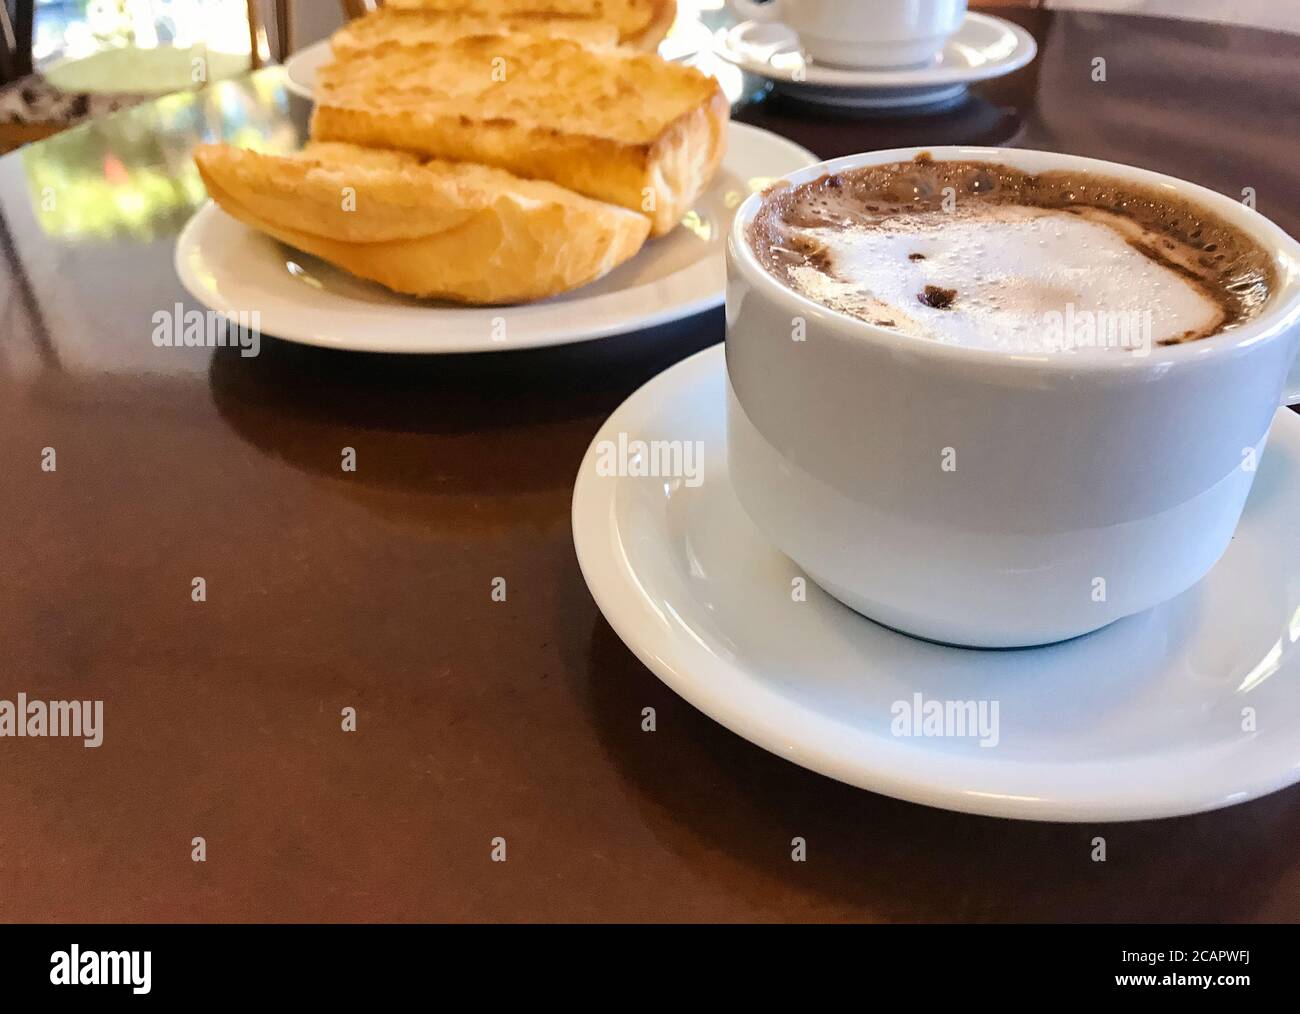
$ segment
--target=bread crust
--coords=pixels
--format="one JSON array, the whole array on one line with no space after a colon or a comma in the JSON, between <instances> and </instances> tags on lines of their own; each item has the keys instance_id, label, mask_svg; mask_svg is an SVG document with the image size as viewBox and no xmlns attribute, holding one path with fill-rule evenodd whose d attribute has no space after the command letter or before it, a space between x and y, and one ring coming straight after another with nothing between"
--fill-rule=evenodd
<instances>
[{"instance_id":1,"label":"bread crust","mask_svg":"<svg viewBox=\"0 0 1300 1014\"><path fill-rule=\"evenodd\" d=\"M677 11L676 0L650 0L652 10L650 19L641 31L632 33L620 40L622 44L647 52L654 52L667 35L676 19Z\"/></svg>"},{"instance_id":2,"label":"bread crust","mask_svg":"<svg viewBox=\"0 0 1300 1014\"><path fill-rule=\"evenodd\" d=\"M233 217L292 246L401 293L473 304L508 304L546 298L594 281L638 252L648 233L647 219L621 208L596 202L547 183L525 180L482 166L423 161L405 153L354 149L347 145L311 145L294 156L266 155L222 145L200 145L195 151L196 164L212 198Z\"/></svg>"},{"instance_id":3,"label":"bread crust","mask_svg":"<svg viewBox=\"0 0 1300 1014\"><path fill-rule=\"evenodd\" d=\"M670 29L676 17L677 7L676 0L388 0L387 6L398 11L430 11L500 20L517 17L604 21L617 27L620 44L649 52L654 51Z\"/></svg>"},{"instance_id":4,"label":"bread crust","mask_svg":"<svg viewBox=\"0 0 1300 1014\"><path fill-rule=\"evenodd\" d=\"M417 45L471 35L489 34L500 31L568 39L593 48L607 48L620 44L618 28L613 24L592 19L550 17L538 15L522 15L499 18L465 14L381 7L346 24L331 37L331 47L334 54L344 56L392 42L401 45Z\"/></svg>"},{"instance_id":5,"label":"bread crust","mask_svg":"<svg viewBox=\"0 0 1300 1014\"><path fill-rule=\"evenodd\" d=\"M335 60L321 69L311 129L313 138L410 151L430 157L477 162L502 168L525 178L548 180L596 199L622 205L650 216L652 236L672 230L711 180L724 154L729 104L718 82L697 70L625 50L593 51L571 41L499 34L410 47L388 45Z\"/></svg>"}]
</instances>

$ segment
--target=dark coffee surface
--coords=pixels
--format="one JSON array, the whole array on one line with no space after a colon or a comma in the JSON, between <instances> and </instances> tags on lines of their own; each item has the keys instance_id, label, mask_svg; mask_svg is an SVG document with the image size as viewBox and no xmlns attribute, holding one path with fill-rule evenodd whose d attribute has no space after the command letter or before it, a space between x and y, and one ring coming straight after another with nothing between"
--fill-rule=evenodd
<instances>
[{"instance_id":1,"label":"dark coffee surface","mask_svg":"<svg viewBox=\"0 0 1300 1014\"><path fill-rule=\"evenodd\" d=\"M873 277L845 277L856 269L838 261L835 235L893 229L903 221L942 235L945 228L986 216L991 222L1014 207L1064 213L1111 227L1136 251L1186 280L1220 309L1213 319L1157 341L1164 346L1202 338L1240 325L1259 313L1277 284L1271 257L1255 240L1200 205L1113 177L1084 172L1060 171L1031 174L1003 164L971 161L937 161L922 153L915 161L871 166L823 176L802 185L770 189L750 228L750 241L761 262L788 285L835 308L889 327L893 323L877 302L869 311L854 304L823 298L816 289L800 282L807 267L827 276L869 287ZM918 302L932 308L950 308L960 296L948 278L917 293ZM898 264L926 260L925 253L901 255ZM875 263L872 272L892 270L890 265Z\"/></svg>"}]
</instances>

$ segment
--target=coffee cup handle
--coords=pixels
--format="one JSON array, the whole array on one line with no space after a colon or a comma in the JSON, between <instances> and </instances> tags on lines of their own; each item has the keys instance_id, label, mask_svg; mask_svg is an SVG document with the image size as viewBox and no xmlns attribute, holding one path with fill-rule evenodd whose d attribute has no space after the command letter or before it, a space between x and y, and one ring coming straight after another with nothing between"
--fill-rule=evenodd
<instances>
[{"instance_id":1,"label":"coffee cup handle","mask_svg":"<svg viewBox=\"0 0 1300 1014\"><path fill-rule=\"evenodd\" d=\"M760 22L776 22L781 20L781 0L770 0L766 3L759 4L753 0L726 0L728 6L732 7L739 18Z\"/></svg>"}]
</instances>

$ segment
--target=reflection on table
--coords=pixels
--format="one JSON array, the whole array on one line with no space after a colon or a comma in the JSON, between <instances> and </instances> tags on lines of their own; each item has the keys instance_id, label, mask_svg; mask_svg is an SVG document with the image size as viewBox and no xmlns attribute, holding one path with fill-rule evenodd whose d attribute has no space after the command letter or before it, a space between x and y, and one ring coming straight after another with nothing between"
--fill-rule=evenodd
<instances>
[{"instance_id":1,"label":"reflection on table","mask_svg":"<svg viewBox=\"0 0 1300 1014\"><path fill-rule=\"evenodd\" d=\"M298 130L288 116L288 97L278 68L235 81L218 82L201 91L180 92L23 149L21 154L34 213L42 231L65 240L108 240L123 234L145 239L174 232L207 197L190 153L195 144L224 139L244 147L273 151L290 150L298 144Z\"/></svg>"}]
</instances>

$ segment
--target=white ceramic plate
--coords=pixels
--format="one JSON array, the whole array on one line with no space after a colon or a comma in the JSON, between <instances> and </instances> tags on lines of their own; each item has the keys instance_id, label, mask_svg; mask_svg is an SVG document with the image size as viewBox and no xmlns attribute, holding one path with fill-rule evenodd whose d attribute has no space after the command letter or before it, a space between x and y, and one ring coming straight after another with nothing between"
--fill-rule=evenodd
<instances>
[{"instance_id":1,"label":"white ceramic plate","mask_svg":"<svg viewBox=\"0 0 1300 1014\"><path fill-rule=\"evenodd\" d=\"M296 51L285 61L286 85L289 91L309 100L314 97L314 87L316 76L320 68L331 59L331 51L329 39L324 39Z\"/></svg>"},{"instance_id":2,"label":"white ceramic plate","mask_svg":"<svg viewBox=\"0 0 1300 1014\"><path fill-rule=\"evenodd\" d=\"M797 567L762 538L734 497L726 471L724 354L720 345L693 356L653 379L618 408L598 433L578 475L573 502L574 539L582 571L600 609L623 642L676 693L736 733L789 760L856 786L923 804L995 816L1068 821L1106 821L1163 817L1218 808L1264 795L1300 780L1300 446L1300 417L1280 410L1238 531L1224 558L1199 585L1167 604L1072 641L1043 648L993 651L946 647L910 638L866 620L808 583L806 602L792 600ZM621 478L597 474L595 457L602 441L617 441L702 441L703 482L691 487L684 478ZM975 738L893 735L896 702L933 701L998 702L998 745L983 748ZM1242 731L1248 715L1254 715L1255 731Z\"/></svg>"},{"instance_id":3,"label":"white ceramic plate","mask_svg":"<svg viewBox=\"0 0 1300 1014\"><path fill-rule=\"evenodd\" d=\"M509 307L469 308L402 296L297 251L236 221L210 202L198 211L179 236L174 263L187 292L206 307L231 316L258 310L262 333L307 344L364 351L423 353L495 351L571 343L651 327L714 308L723 302L725 283L723 247L734 210L748 194L780 176L819 161L812 153L774 134L735 122L728 129L728 150L715 181L676 230L647 244L634 258L592 284L550 300Z\"/></svg>"},{"instance_id":4,"label":"white ceramic plate","mask_svg":"<svg viewBox=\"0 0 1300 1014\"><path fill-rule=\"evenodd\" d=\"M970 83L1004 75L1027 65L1036 55L1036 42L1023 28L1003 19L971 12L934 61L922 67L886 70L850 69L818 64L803 53L796 32L783 24L746 21L718 34L717 54L737 67L773 81L780 90L810 101L862 108L897 108L951 101Z\"/></svg>"},{"instance_id":5,"label":"white ceramic plate","mask_svg":"<svg viewBox=\"0 0 1300 1014\"><path fill-rule=\"evenodd\" d=\"M326 39L300 49L291 55L284 64L287 76L286 87L291 91L307 99L313 99L316 76L320 67L331 59L330 41ZM679 18L669 35L661 43L658 50L663 59L682 61L688 60L703 49L708 49L712 42L712 35L700 21Z\"/></svg>"}]
</instances>

